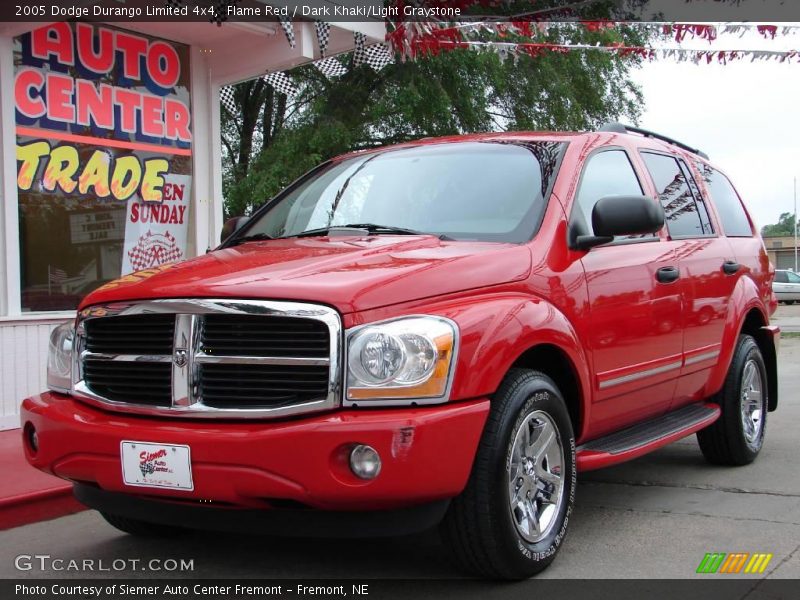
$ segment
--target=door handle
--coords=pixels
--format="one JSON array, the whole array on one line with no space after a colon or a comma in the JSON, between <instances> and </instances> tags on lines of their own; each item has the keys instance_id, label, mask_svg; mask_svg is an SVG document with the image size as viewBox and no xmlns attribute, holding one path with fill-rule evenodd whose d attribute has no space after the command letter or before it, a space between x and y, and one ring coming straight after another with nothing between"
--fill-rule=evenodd
<instances>
[{"instance_id":1,"label":"door handle","mask_svg":"<svg viewBox=\"0 0 800 600\"><path fill-rule=\"evenodd\" d=\"M722 266L724 273L728 275L732 275L738 272L742 265L734 261L725 261Z\"/></svg>"},{"instance_id":2,"label":"door handle","mask_svg":"<svg viewBox=\"0 0 800 600\"><path fill-rule=\"evenodd\" d=\"M671 283L679 279L680 275L679 268L672 266L668 266L657 269L656 276L657 280L661 283Z\"/></svg>"}]
</instances>

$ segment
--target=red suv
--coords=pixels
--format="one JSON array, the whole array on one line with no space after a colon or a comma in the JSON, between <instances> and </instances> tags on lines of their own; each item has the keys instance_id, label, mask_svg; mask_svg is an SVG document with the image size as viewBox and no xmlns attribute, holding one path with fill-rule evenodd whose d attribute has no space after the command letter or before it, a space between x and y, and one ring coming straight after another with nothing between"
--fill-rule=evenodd
<instances>
[{"instance_id":1,"label":"red suv","mask_svg":"<svg viewBox=\"0 0 800 600\"><path fill-rule=\"evenodd\" d=\"M438 523L457 560L473 572L499 578L526 578L550 564L564 539L575 497L576 473L627 461L696 432L702 453L713 463L739 465L753 461L763 445L767 413L777 407L776 354L779 330L768 321L777 304L771 291L773 272L761 240L730 181L698 151L651 132L613 124L597 132L488 134L427 140L343 156L321 164L269 202L211 253L189 261L134 273L103 286L83 300L76 321L54 330L48 364L49 391L23 400L24 445L30 464L74 483L76 497L124 532L151 534L196 527L300 535L366 535L425 529Z\"/></svg>"}]
</instances>

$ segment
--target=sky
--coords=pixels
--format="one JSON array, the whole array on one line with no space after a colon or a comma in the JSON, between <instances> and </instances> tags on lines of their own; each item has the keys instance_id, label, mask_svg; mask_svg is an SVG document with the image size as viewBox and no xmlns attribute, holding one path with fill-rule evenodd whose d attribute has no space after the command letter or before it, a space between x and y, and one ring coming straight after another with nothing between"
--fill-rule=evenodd
<instances>
[{"instance_id":1,"label":"sky","mask_svg":"<svg viewBox=\"0 0 800 600\"><path fill-rule=\"evenodd\" d=\"M777 222L781 212L794 212L794 177L800 178L800 62L749 61L730 62L726 65L684 62L666 59L645 63L632 77L641 86L645 101L639 126L667 135L706 152L714 164L727 174L738 190L758 227ZM703 40L686 40L679 46L674 42L665 42L660 46L705 49L727 49L800 50L800 28L794 33L767 41L755 32L744 35L720 35L714 43Z\"/></svg>"}]
</instances>

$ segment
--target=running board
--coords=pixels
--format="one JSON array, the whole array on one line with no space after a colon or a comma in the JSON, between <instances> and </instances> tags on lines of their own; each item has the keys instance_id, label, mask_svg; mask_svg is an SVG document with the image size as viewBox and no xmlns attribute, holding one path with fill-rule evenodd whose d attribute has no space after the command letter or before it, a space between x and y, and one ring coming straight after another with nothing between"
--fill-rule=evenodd
<instances>
[{"instance_id":1,"label":"running board","mask_svg":"<svg viewBox=\"0 0 800 600\"><path fill-rule=\"evenodd\" d=\"M636 458L698 431L713 423L720 416L720 408L717 404L706 403L690 405L626 429L586 443L577 448L577 467L579 471L587 471L601 468Z\"/></svg>"}]
</instances>

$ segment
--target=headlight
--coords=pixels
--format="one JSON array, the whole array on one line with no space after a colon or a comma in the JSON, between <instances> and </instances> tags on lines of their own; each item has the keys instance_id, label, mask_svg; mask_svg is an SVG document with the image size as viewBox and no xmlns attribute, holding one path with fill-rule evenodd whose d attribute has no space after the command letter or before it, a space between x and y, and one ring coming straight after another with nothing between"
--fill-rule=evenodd
<instances>
[{"instance_id":1,"label":"headlight","mask_svg":"<svg viewBox=\"0 0 800 600\"><path fill-rule=\"evenodd\" d=\"M446 394L454 355L456 351L456 325L447 318L429 316L413 316L362 327L351 332L348 337L347 384L346 396L349 401L372 400L443 398Z\"/></svg>"},{"instance_id":2,"label":"headlight","mask_svg":"<svg viewBox=\"0 0 800 600\"><path fill-rule=\"evenodd\" d=\"M70 394L72 382L72 356L75 331L72 323L65 323L55 328L52 332L50 337L47 367L47 385L50 390Z\"/></svg>"}]
</instances>

